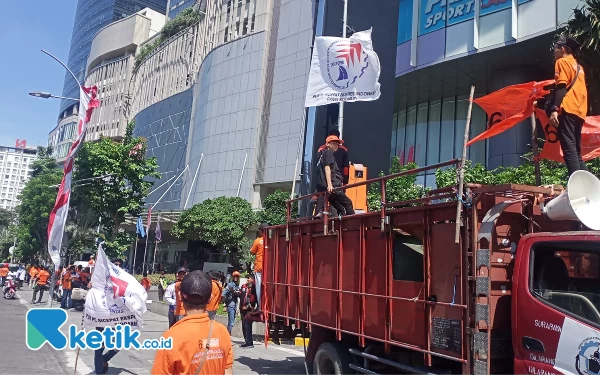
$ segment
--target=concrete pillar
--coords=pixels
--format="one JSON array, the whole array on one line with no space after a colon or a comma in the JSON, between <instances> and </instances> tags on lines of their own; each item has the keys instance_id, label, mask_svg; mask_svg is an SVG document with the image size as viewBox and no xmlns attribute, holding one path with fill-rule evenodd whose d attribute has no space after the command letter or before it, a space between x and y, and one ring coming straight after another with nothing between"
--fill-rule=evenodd
<instances>
[{"instance_id":1,"label":"concrete pillar","mask_svg":"<svg viewBox=\"0 0 600 375\"><path fill-rule=\"evenodd\" d=\"M489 139L488 169L492 169L502 166L516 166L522 164L524 161L520 156L530 151L531 137L530 122L527 120L520 123L511 129ZM490 78L489 92L493 92L507 86L516 84L549 79L544 75L544 71L532 66L514 66L495 71Z\"/></svg>"}]
</instances>

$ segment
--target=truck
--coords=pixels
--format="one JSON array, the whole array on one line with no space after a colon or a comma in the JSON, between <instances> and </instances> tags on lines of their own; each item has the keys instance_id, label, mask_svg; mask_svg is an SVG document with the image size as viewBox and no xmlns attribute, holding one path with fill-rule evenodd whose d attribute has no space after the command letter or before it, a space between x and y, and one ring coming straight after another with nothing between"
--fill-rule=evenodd
<instances>
[{"instance_id":1,"label":"truck","mask_svg":"<svg viewBox=\"0 0 600 375\"><path fill-rule=\"evenodd\" d=\"M579 222L571 220L551 220L540 207L540 197L547 201L561 192L560 187L540 187L512 184L491 186L464 184L463 195L458 195L457 186L430 190L424 198L400 202L386 202L386 181L410 173L418 173L459 163L453 161L370 180L363 184L379 183L381 191L381 210L336 218L311 219L290 219L288 201L288 221L283 225L268 227L263 235L265 247L261 307L267 327L265 336L275 339L303 337L307 372L318 374L450 373L477 374L600 374L600 232L588 230Z\"/></svg>"}]
</instances>

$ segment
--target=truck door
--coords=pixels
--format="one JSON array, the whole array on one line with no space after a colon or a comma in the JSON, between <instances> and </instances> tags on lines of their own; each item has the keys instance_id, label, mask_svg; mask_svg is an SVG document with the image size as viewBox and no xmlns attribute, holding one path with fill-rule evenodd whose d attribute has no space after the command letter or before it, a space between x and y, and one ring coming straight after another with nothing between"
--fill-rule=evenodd
<instances>
[{"instance_id":1,"label":"truck door","mask_svg":"<svg viewBox=\"0 0 600 375\"><path fill-rule=\"evenodd\" d=\"M515 351L515 373L544 374L566 374L593 375L600 374L600 234L587 232L571 232L558 234L546 233L529 235L520 240L515 266L512 319L513 325L513 347Z\"/></svg>"}]
</instances>

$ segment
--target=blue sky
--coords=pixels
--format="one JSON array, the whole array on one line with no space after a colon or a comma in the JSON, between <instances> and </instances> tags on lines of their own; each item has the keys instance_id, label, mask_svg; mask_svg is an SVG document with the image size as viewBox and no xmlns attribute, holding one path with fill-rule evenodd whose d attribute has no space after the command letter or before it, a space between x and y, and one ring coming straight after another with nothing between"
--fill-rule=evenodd
<instances>
[{"instance_id":1,"label":"blue sky","mask_svg":"<svg viewBox=\"0 0 600 375\"><path fill-rule=\"evenodd\" d=\"M0 93L0 146L15 146L15 139L26 139L28 145L46 145L48 133L56 124L59 108L60 100L35 98L28 95L29 91L42 91L61 96L65 72L63 67L40 50L45 49L66 63L68 54L77 0L49 0L18 1L2 1L2 22L0 22Z\"/></svg>"}]
</instances>

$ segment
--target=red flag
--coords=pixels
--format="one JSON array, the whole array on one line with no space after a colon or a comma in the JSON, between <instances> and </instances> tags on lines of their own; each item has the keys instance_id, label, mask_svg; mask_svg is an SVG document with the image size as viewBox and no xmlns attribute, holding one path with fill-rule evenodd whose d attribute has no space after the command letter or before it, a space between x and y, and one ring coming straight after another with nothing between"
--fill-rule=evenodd
<instances>
[{"instance_id":1,"label":"red flag","mask_svg":"<svg viewBox=\"0 0 600 375\"><path fill-rule=\"evenodd\" d=\"M555 82L551 80L539 82L532 82L509 86L473 101L485 110L489 118L487 130L469 141L467 146L481 140L486 139L501 133L513 127L530 116L534 110L533 103L550 92L543 88Z\"/></svg>"},{"instance_id":2,"label":"red flag","mask_svg":"<svg viewBox=\"0 0 600 375\"><path fill-rule=\"evenodd\" d=\"M582 159L586 161L600 156L600 116L587 116L582 129L581 148ZM544 131L546 141L542 150L539 156L542 159L552 160L558 162L564 162L563 153L558 138L557 129L553 127L549 124L549 120L544 110L536 109L535 113L541 124Z\"/></svg>"}]
</instances>

